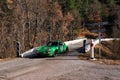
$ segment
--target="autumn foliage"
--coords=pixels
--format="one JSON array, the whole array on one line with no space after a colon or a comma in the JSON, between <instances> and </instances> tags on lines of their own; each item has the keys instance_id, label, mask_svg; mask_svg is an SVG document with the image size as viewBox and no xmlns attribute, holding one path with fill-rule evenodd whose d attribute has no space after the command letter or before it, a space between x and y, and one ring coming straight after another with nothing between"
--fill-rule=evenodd
<instances>
[{"instance_id":1,"label":"autumn foliage","mask_svg":"<svg viewBox=\"0 0 120 80\"><path fill-rule=\"evenodd\" d=\"M68 40L75 39L80 36L84 29L87 29L88 26L85 25L88 23L97 22L97 20L103 21L104 20L111 21L115 23L111 23L116 27L113 29L113 33L116 38L117 34L115 34L115 32L119 33L119 19L114 19L116 12L111 10L114 10L114 7L112 0L108 1L102 2L104 0L0 0L0 58L13 57L17 56L16 55L16 41L20 41L21 45L21 53L34 47L37 47L43 45L50 40L59 40L64 41ZM111 34L109 35L112 36L112 29L111 27L109 31L109 28L107 34ZM119 16L119 13L116 14ZM118 24L118 28L117 26Z\"/></svg>"},{"instance_id":2,"label":"autumn foliage","mask_svg":"<svg viewBox=\"0 0 120 80\"><path fill-rule=\"evenodd\" d=\"M58 2L56 2L49 0L28 0L7 0L6 4L4 1L0 1L1 6L0 4L1 9L0 14L0 46L0 58L13 57L17 56L16 55L16 41L20 41L21 45L21 52L23 52L32 48L35 47L45 44L47 41L52 40L59 40L63 41L68 40L67 34L68 35L69 33L68 26L69 28L71 21L75 20L74 19L71 13L69 11L68 13L63 15L61 8L61 7Z\"/></svg>"}]
</instances>

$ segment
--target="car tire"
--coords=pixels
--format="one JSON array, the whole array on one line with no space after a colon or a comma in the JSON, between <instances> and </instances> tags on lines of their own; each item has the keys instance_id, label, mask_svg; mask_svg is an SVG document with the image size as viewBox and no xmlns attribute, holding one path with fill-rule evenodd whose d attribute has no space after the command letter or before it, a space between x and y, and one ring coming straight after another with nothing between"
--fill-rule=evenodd
<instances>
[{"instance_id":1,"label":"car tire","mask_svg":"<svg viewBox=\"0 0 120 80\"><path fill-rule=\"evenodd\" d=\"M66 54L69 50L69 48L67 47L65 52Z\"/></svg>"},{"instance_id":2,"label":"car tire","mask_svg":"<svg viewBox=\"0 0 120 80\"><path fill-rule=\"evenodd\" d=\"M53 57L56 57L58 53L57 49L54 53Z\"/></svg>"}]
</instances>

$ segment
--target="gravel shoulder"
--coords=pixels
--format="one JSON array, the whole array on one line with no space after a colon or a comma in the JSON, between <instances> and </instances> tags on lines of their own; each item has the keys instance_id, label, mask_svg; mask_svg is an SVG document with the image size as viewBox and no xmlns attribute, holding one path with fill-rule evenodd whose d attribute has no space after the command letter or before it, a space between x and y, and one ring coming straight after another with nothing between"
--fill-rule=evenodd
<instances>
[{"instance_id":1,"label":"gravel shoulder","mask_svg":"<svg viewBox=\"0 0 120 80\"><path fill-rule=\"evenodd\" d=\"M73 71L69 73L54 77L53 77L50 79L47 80L120 80L120 65L115 65L117 66L113 65L105 65L101 64L103 65L99 64L94 64L90 62L90 64L85 64L81 67L80 67L76 70ZM85 61L84 63L86 63Z\"/></svg>"},{"instance_id":2,"label":"gravel shoulder","mask_svg":"<svg viewBox=\"0 0 120 80\"><path fill-rule=\"evenodd\" d=\"M119 80L120 78L120 65L110 65L100 64L88 61L80 60L76 57L75 56L73 57L58 57L55 59L47 59L44 61L44 65L42 62L42 65L37 65L38 68L33 71L20 75L13 77L12 77L8 79L15 80Z\"/></svg>"}]
</instances>

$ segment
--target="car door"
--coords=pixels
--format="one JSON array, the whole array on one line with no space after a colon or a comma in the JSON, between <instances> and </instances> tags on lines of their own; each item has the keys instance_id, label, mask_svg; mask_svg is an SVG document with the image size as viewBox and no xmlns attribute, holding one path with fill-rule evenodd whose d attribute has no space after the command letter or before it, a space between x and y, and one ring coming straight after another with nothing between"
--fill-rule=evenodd
<instances>
[{"instance_id":1,"label":"car door","mask_svg":"<svg viewBox=\"0 0 120 80\"><path fill-rule=\"evenodd\" d=\"M59 44L59 47L61 54L64 50L63 43L61 41Z\"/></svg>"}]
</instances>

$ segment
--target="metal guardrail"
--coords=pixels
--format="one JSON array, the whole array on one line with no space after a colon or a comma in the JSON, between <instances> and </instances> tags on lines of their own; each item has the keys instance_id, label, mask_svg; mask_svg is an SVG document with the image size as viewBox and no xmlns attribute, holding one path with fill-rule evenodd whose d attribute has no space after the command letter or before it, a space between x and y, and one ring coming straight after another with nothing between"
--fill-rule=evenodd
<instances>
[{"instance_id":1,"label":"metal guardrail","mask_svg":"<svg viewBox=\"0 0 120 80\"><path fill-rule=\"evenodd\" d=\"M106 39L101 39L101 41L107 41L116 40L120 40L120 38L104 38ZM93 42L94 46L98 44L99 44L99 40L97 39L98 40L93 40Z\"/></svg>"},{"instance_id":2,"label":"metal guardrail","mask_svg":"<svg viewBox=\"0 0 120 80\"><path fill-rule=\"evenodd\" d=\"M33 48L21 54L20 53L20 57L24 58L27 57L31 57L36 55L36 51L38 47L34 47L36 48Z\"/></svg>"},{"instance_id":3,"label":"metal guardrail","mask_svg":"<svg viewBox=\"0 0 120 80\"><path fill-rule=\"evenodd\" d=\"M86 52L90 51L91 43L87 43L85 47L85 52Z\"/></svg>"},{"instance_id":4,"label":"metal guardrail","mask_svg":"<svg viewBox=\"0 0 120 80\"><path fill-rule=\"evenodd\" d=\"M67 45L70 45L78 43L84 41L82 40L86 40L86 38L81 38L83 39L78 39L69 41L63 42Z\"/></svg>"},{"instance_id":5,"label":"metal guardrail","mask_svg":"<svg viewBox=\"0 0 120 80\"><path fill-rule=\"evenodd\" d=\"M95 44L91 47L90 51L91 49L91 59L94 60L95 60L94 55L94 49L95 45L99 44L99 39L95 40L93 40L92 43ZM106 39L101 39L101 41L107 41L116 40L120 40L120 38L104 38ZM98 54L101 55L101 52ZM100 50L100 49L99 48L99 50Z\"/></svg>"},{"instance_id":6,"label":"metal guardrail","mask_svg":"<svg viewBox=\"0 0 120 80\"><path fill-rule=\"evenodd\" d=\"M36 55L36 51L38 47L34 47L36 48L33 48L19 55L23 58L28 57L30 57ZM75 44L81 42L87 38L81 38L83 39L78 39L70 41L63 42L67 45L70 45Z\"/></svg>"},{"instance_id":7,"label":"metal guardrail","mask_svg":"<svg viewBox=\"0 0 120 80\"><path fill-rule=\"evenodd\" d=\"M92 41L87 43L83 41L88 39L84 38L83 39L79 39L70 41L63 42L67 45L70 45L75 44L81 42L83 42L83 49L82 49L84 53L85 51L85 53L91 50L93 52L95 51L90 49L94 49L95 45L97 45L99 42L98 38L97 40L93 40L93 43ZM36 53L36 49L39 47L34 47L36 48L33 48L19 55L23 58L26 57L33 55L37 54ZM105 41L116 40L120 40L120 38L107 38L105 39L101 39L101 41ZM91 47L91 43L95 44ZM93 54L92 52L91 54Z\"/></svg>"}]
</instances>

